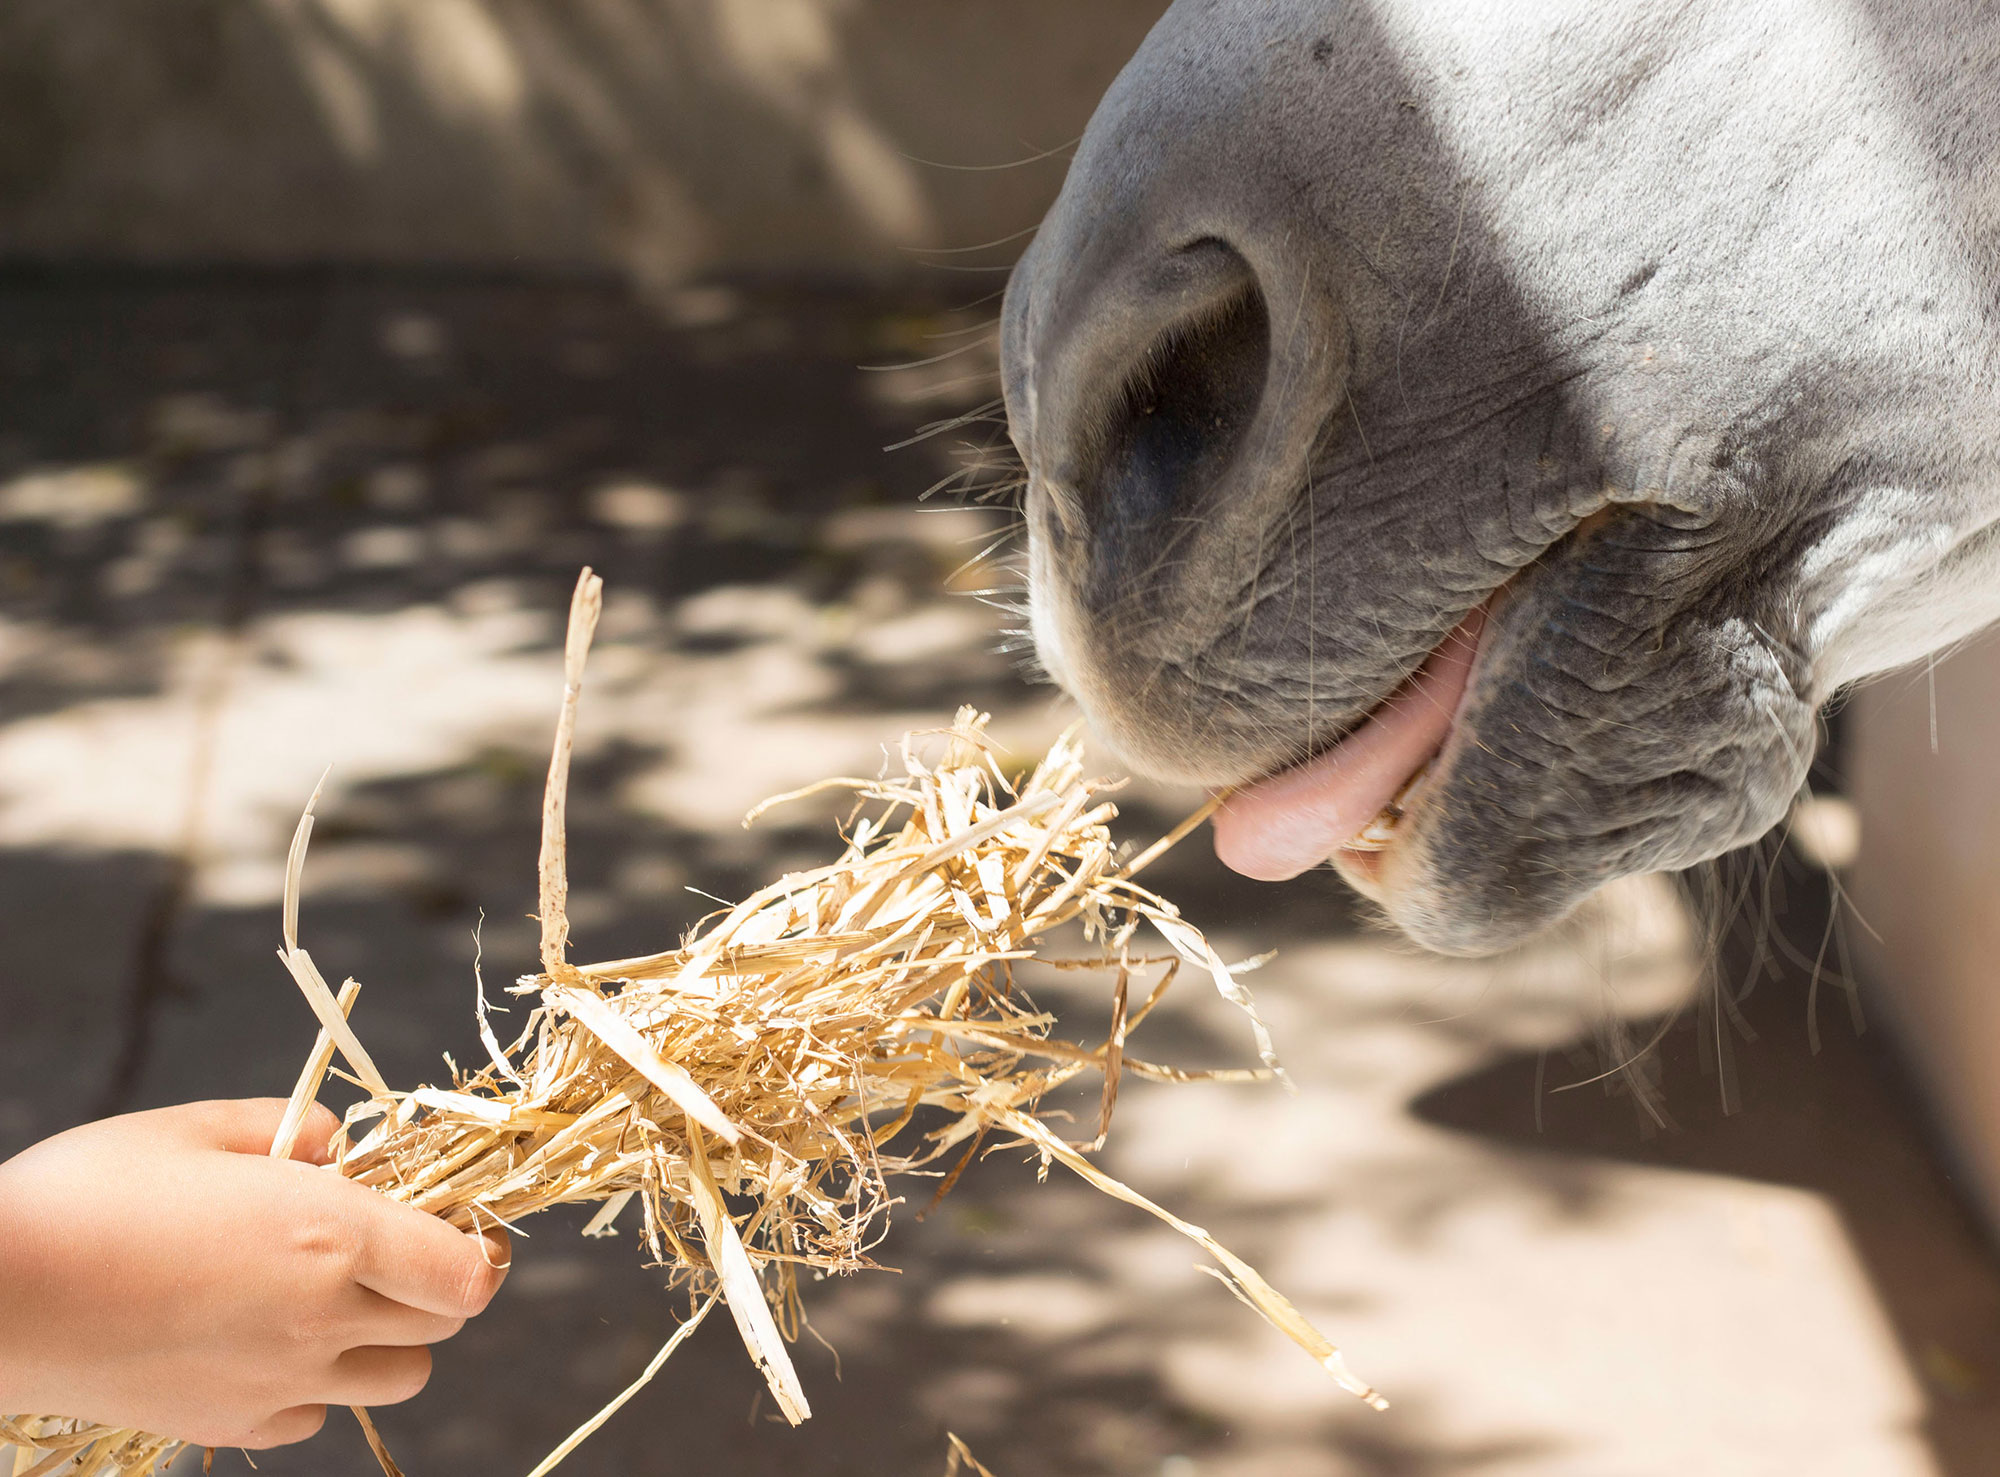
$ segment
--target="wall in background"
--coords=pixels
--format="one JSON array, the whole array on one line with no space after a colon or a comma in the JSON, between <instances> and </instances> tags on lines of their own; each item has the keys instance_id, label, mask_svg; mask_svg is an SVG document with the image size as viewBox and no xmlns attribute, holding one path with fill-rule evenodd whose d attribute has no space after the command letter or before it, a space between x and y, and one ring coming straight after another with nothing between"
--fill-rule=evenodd
<instances>
[{"instance_id":1,"label":"wall in background","mask_svg":"<svg viewBox=\"0 0 2000 1477\"><path fill-rule=\"evenodd\" d=\"M1165 6L1160 0L177 0L13 0L0 10L0 258L438 262L615 267L657 286L718 268L897 273L913 248L969 247L1031 228L1060 185L1066 152L1106 86ZM984 168L1053 150L1056 155L1012 169ZM1012 244L973 261L1011 260Z\"/></svg>"},{"instance_id":2,"label":"wall in background","mask_svg":"<svg viewBox=\"0 0 2000 1477\"><path fill-rule=\"evenodd\" d=\"M2000 766L1995 757L2000 725L2000 635L1989 633L1930 667L1920 665L1870 684L1854 696L1849 780L1862 814L1863 843L1852 886L1858 916L1848 934L1875 989L1871 1012L1893 1027L1959 1160L1962 1187L1984 1212L1988 1229L2000 1235L2000 1071L1994 1063L2000 1037Z\"/></svg>"}]
</instances>

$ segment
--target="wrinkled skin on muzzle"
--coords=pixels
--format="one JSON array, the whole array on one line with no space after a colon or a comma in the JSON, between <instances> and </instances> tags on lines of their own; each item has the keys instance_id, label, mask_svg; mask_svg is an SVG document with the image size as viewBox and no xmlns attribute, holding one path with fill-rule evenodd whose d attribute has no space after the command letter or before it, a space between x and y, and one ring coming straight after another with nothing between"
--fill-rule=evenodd
<instances>
[{"instance_id":1,"label":"wrinkled skin on muzzle","mask_svg":"<svg viewBox=\"0 0 2000 1477\"><path fill-rule=\"evenodd\" d=\"M1973 6L1664 8L1639 5L1180 0L1107 95L1005 300L1003 350L1010 428L1027 468L1032 622L1043 664L1135 768L1210 786L1247 784L1338 749L1471 611L1489 610L1470 684L1431 771L1385 851L1342 865L1415 940L1452 953L1492 951L1549 924L1613 877L1692 864L1755 838L1783 817L1811 764L1818 708L1842 685L1936 649L2000 615L2000 380L1994 363L2000 88L1956 59L2000 53L2000 25Z\"/></svg>"}]
</instances>

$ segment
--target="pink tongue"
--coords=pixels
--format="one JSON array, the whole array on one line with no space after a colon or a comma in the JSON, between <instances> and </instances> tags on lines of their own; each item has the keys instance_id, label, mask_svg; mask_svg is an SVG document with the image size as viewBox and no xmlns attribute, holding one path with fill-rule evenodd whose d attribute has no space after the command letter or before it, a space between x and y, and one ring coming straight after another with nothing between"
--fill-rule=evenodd
<instances>
[{"instance_id":1,"label":"pink tongue","mask_svg":"<svg viewBox=\"0 0 2000 1477\"><path fill-rule=\"evenodd\" d=\"M1276 881L1293 877L1324 861L1346 845L1383 810L1413 773L1442 747L1467 684L1485 615L1483 608L1470 614L1433 652L1421 669L1348 738L1318 757L1238 791L1214 816L1215 852L1228 867L1253 879Z\"/></svg>"}]
</instances>

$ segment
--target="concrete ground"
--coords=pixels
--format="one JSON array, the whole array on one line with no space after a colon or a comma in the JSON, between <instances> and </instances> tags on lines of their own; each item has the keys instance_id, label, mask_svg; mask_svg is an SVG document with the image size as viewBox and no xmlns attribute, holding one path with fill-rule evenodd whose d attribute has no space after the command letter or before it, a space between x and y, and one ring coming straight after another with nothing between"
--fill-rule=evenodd
<instances>
[{"instance_id":1,"label":"concrete ground","mask_svg":"<svg viewBox=\"0 0 2000 1477\"><path fill-rule=\"evenodd\" d=\"M558 681L557 623L579 564L604 572L611 597L584 707L571 809L578 953L603 958L660 947L709 905L825 853L826 830L809 810L746 832L737 818L764 793L878 762L882 743L973 701L1026 753L1067 719L997 646L1004 618L961 593L1011 578L961 566L1003 515L915 501L986 421L886 455L880 448L992 395L985 307L955 311L824 296L699 289L654 312L604 283L298 273L265 277L15 272L0 284L0 1155L95 1113L208 1095L284 1092L313 1032L273 954L284 841L317 776L335 766L308 870L304 934L324 968L365 982L355 1021L393 1081L436 1080L441 1050L468 1051L474 927L496 978L530 967L537 798ZM955 1429L1000 1477L1762 1477L1971 1477L2000 1469L2000 1281L1883 1053L1834 979L1811 989L1828 879L1784 858L1718 872L1702 909L1660 882L1622 888L1559 937L1492 963L1430 960L1367 928L1328 876L1259 887L1222 874L1198 839L1160 867L1159 884L1231 954L1282 951L1253 981L1299 1089L1127 1086L1106 1160L1117 1175L1210 1228L1292 1294L1396 1402L1385 1416L1355 1405L1206 1277L1179 1239L1078 1185L989 1159L931 1221L901 1220L880 1255L899 1270L815 1286L800 1364L818 1416L796 1432L778 1424L726 1322L709 1327L569 1464L575 1473L932 1477ZM379 1421L412 1477L522 1471L640 1369L679 1311L624 1241L582 1243L553 1215L533 1231L495 1309L442 1351L431 1389ZM1192 980L1149 1029L1155 1054L1196 1065L1248 1059L1241 1021ZM340 1417L312 1444L258 1459L266 1474L366 1471L359 1435ZM1141 788L1127 809L1130 835L1153 835L1194 797ZM1703 965L1715 936L1733 1008L1704 1006ZM1086 1030L1105 1003L1073 988L1056 1000Z\"/></svg>"}]
</instances>

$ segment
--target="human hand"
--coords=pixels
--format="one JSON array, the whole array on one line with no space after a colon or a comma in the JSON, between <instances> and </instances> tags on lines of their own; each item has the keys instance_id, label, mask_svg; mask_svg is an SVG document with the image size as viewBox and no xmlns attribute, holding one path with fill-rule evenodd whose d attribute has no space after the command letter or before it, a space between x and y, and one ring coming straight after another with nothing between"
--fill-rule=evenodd
<instances>
[{"instance_id":1,"label":"human hand","mask_svg":"<svg viewBox=\"0 0 2000 1477\"><path fill-rule=\"evenodd\" d=\"M196 1445L263 1448L301 1440L319 1430L328 1404L381 1405L407 1400L424 1386L431 1368L429 1345L448 1338L489 1303L505 1275L510 1251L503 1231L476 1237L321 1169L337 1119L315 1106L290 1161L267 1157L285 1105L276 1099L192 1103L95 1122L45 1140L0 1165L0 1412L61 1414L180 1438Z\"/></svg>"}]
</instances>

